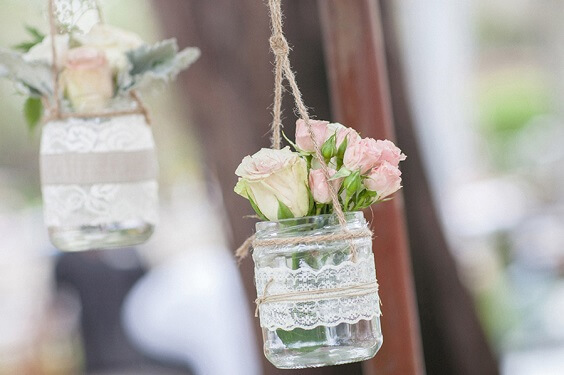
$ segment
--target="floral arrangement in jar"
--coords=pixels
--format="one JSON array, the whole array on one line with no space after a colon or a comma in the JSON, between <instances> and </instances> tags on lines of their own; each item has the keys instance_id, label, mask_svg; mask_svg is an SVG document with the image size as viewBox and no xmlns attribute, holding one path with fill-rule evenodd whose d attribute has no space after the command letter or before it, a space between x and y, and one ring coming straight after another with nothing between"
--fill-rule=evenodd
<instances>
[{"instance_id":1,"label":"floral arrangement in jar","mask_svg":"<svg viewBox=\"0 0 564 375\"><path fill-rule=\"evenodd\" d=\"M44 217L51 241L57 248L67 251L77 251L130 246L144 242L151 236L157 221L158 197L157 173L158 168L153 137L148 112L140 97L139 91L172 81L181 71L189 67L201 55L198 48L179 49L174 38L151 44L146 43L135 33L101 22L101 13L95 0L49 0L50 33L44 34L36 28L27 27L31 40L18 45L13 49L0 49L0 75L13 80L19 92L27 96L24 106L24 115L31 129L42 123L40 162ZM75 24L83 15L92 10L100 15L98 21L85 32Z\"/></svg>"},{"instance_id":2,"label":"floral arrangement in jar","mask_svg":"<svg viewBox=\"0 0 564 375\"><path fill-rule=\"evenodd\" d=\"M296 151L291 151L289 145L281 150L271 149L263 149L252 156L245 157L235 173L239 178L234 192L248 199L259 218L272 221L314 215L333 213L333 206L329 192L329 183L333 186L345 212L361 210L382 201L401 188L401 172L398 164L406 158L395 144L388 140L377 140L370 138L363 138L353 129L337 123L330 123L326 121L310 120L315 140L321 147L322 154L331 178L326 178L314 153L314 146L304 120L300 119L296 123L295 143L289 141Z\"/></svg>"},{"instance_id":3,"label":"floral arrangement in jar","mask_svg":"<svg viewBox=\"0 0 564 375\"><path fill-rule=\"evenodd\" d=\"M26 28L32 39L17 45L12 49L0 48L0 75L15 81L17 90L28 97L24 106L25 117L30 127L36 127L44 114L56 105L55 101L61 101L64 110L77 113L87 113L107 110L113 99L126 97L132 92L146 88L160 82L170 82L183 70L189 67L200 55L199 49L192 47L179 51L176 40L170 39L150 45L145 42L135 33L107 24L97 23L88 32L83 33L78 29L73 29L69 32L52 36L31 27ZM52 79L55 73L57 80Z\"/></svg>"},{"instance_id":4,"label":"floral arrangement in jar","mask_svg":"<svg viewBox=\"0 0 564 375\"><path fill-rule=\"evenodd\" d=\"M235 172L239 178L234 191L247 199L260 219L253 240L257 305L263 331L265 356L277 367L284 368L316 367L364 360L374 356L382 344L379 301L372 247L372 234L361 210L390 198L392 194L401 188L401 174L398 164L407 157L391 141L362 138L354 129L325 121L299 119L296 124L295 142L288 140L294 150L287 146L281 149L262 149L254 155L245 157ZM340 206L344 221L338 219L336 203Z\"/></svg>"}]
</instances>

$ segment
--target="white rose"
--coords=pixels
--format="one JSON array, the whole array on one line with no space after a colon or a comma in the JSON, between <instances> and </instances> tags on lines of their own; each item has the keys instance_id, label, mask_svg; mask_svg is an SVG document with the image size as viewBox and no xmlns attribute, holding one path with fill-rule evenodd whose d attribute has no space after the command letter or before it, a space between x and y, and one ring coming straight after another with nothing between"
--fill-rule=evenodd
<instances>
[{"instance_id":1,"label":"white rose","mask_svg":"<svg viewBox=\"0 0 564 375\"><path fill-rule=\"evenodd\" d=\"M308 214L309 206L309 201L307 167L306 163L297 153L290 151L289 146L281 150L263 149L251 156L246 156L235 172L240 177L235 188L235 192L254 202L263 215L268 219L274 221L278 221L279 201L288 207L294 217L302 217Z\"/></svg>"},{"instance_id":2,"label":"white rose","mask_svg":"<svg viewBox=\"0 0 564 375\"><path fill-rule=\"evenodd\" d=\"M32 47L27 53L23 55L23 59L28 62L39 61L52 65L53 61L51 37L47 35L42 41L42 42ZM57 66L60 70L64 66L69 47L69 35L67 34L55 36L55 44L57 55Z\"/></svg>"},{"instance_id":3,"label":"white rose","mask_svg":"<svg viewBox=\"0 0 564 375\"><path fill-rule=\"evenodd\" d=\"M136 49L145 43L137 34L106 24L96 24L87 34L81 35L76 35L75 38L81 45L98 48L104 51L111 68L114 73L125 70L129 64L126 54L127 51Z\"/></svg>"}]
</instances>

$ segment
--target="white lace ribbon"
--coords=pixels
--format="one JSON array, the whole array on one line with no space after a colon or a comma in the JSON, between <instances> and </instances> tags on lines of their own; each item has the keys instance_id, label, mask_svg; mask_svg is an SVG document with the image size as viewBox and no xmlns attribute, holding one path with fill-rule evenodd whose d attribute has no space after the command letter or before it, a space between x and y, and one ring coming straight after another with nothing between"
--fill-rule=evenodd
<instances>
[{"instance_id":1,"label":"white lace ribbon","mask_svg":"<svg viewBox=\"0 0 564 375\"><path fill-rule=\"evenodd\" d=\"M41 147L42 167L42 189L44 205L44 217L46 225L58 227L69 226L96 225L133 220L140 220L153 224L157 223L158 187L156 179L156 157L154 151L154 142L151 130L142 114L101 119L91 119L71 118L47 123L43 128ZM115 163L124 161L122 156L128 156L126 171ZM103 160L104 168L94 168ZM68 157L64 164L60 162ZM110 169L107 164L114 164Z\"/></svg>"},{"instance_id":2,"label":"white lace ribbon","mask_svg":"<svg viewBox=\"0 0 564 375\"><path fill-rule=\"evenodd\" d=\"M336 266L332 265L327 265L318 270L303 267L296 270L291 270L285 266L276 268L266 267L256 267L255 276L261 327L271 330L281 329L290 330L297 328L312 329L318 326L326 326L330 327L345 323L354 324L362 320L369 320L381 315L373 255L356 262L346 261Z\"/></svg>"}]
</instances>

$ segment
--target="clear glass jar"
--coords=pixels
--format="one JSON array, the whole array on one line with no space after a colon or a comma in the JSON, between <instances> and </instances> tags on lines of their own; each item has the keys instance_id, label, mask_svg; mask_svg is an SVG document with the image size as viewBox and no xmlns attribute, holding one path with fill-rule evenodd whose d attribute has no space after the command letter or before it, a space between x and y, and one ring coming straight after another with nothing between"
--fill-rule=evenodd
<instances>
[{"instance_id":1,"label":"clear glass jar","mask_svg":"<svg viewBox=\"0 0 564 375\"><path fill-rule=\"evenodd\" d=\"M52 243L58 248L65 251L77 251L130 246L144 242L151 236L157 221L158 195L156 152L151 129L142 114L95 118L71 118L47 122L43 127L41 143L41 174L44 211L44 219Z\"/></svg>"},{"instance_id":2,"label":"clear glass jar","mask_svg":"<svg viewBox=\"0 0 564 375\"><path fill-rule=\"evenodd\" d=\"M258 300L265 296L277 296L282 298L259 302L260 319L264 341L264 353L268 360L278 368L289 369L326 366L360 361L372 358L381 347L383 340L380 324L380 309L377 289L363 294L350 293L348 288L373 283L377 286L371 236L353 239L309 242L297 244L261 245L261 240L320 236L339 232L343 230L335 215L321 215L294 219L288 219L277 222L259 222L256 226L256 242L254 246L255 278ZM367 224L362 212L346 213L347 230L352 231L367 229ZM351 256L352 245L356 250L356 257Z\"/></svg>"}]
</instances>

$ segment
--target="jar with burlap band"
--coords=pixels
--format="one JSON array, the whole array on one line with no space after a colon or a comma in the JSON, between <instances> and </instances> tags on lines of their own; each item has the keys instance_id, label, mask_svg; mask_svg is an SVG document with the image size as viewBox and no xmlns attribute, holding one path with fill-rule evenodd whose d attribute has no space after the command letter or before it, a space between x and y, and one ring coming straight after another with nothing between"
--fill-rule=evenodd
<instances>
[{"instance_id":1,"label":"jar with burlap band","mask_svg":"<svg viewBox=\"0 0 564 375\"><path fill-rule=\"evenodd\" d=\"M158 185L157 180L158 168L153 135L146 116L141 113L123 113L116 115L85 117L71 116L49 119L43 126L41 143L40 162L44 217L51 241L56 247L64 251L77 251L130 246L144 242L150 237L157 222L158 200ZM135 102L119 102L119 108L136 108ZM118 107L109 109L119 111Z\"/></svg>"}]
</instances>

